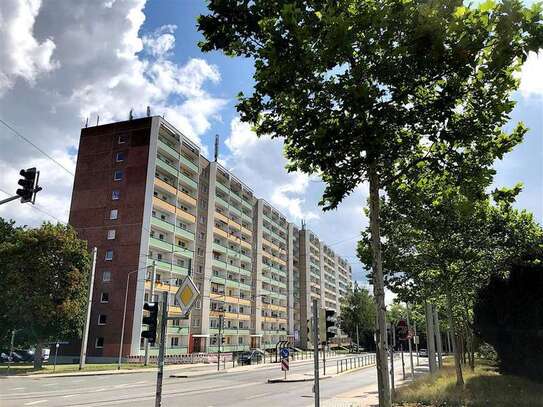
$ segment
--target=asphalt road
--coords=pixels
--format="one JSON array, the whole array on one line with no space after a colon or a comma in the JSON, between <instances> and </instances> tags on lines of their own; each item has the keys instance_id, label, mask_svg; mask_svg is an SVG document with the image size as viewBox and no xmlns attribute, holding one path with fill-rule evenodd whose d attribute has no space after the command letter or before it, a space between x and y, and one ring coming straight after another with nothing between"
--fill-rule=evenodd
<instances>
[{"instance_id":1,"label":"asphalt road","mask_svg":"<svg viewBox=\"0 0 543 407\"><path fill-rule=\"evenodd\" d=\"M163 387L163 406L211 407L226 406L286 406L313 406L312 382L284 383L267 384L267 379L283 376L278 365L260 367L247 371L230 371L226 373L187 378L170 378L171 371L166 371ZM1 407L24 406L101 406L128 405L132 407L141 406L154 406L156 379L156 373L144 372L121 375L67 377L45 378L12 378L0 380L0 403ZM320 381L321 400L331 399L343 393L370 386L376 385L375 367L369 367ZM292 363L290 374L305 375L312 374L313 362L309 360ZM327 364L329 373L335 373L336 360L329 360Z\"/></svg>"}]
</instances>

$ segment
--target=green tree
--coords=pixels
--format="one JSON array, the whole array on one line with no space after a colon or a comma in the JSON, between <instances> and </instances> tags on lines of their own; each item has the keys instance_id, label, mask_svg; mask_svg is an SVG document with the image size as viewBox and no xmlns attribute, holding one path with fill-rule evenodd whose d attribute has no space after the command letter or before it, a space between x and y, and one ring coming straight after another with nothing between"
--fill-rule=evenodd
<instances>
[{"instance_id":1,"label":"green tree","mask_svg":"<svg viewBox=\"0 0 543 407\"><path fill-rule=\"evenodd\" d=\"M538 49L543 39L540 7L526 8L517 0L495 3L488 1L476 8L465 6L461 0L420 1L416 0L287 0L265 1L209 0L208 6L210 13L199 17L198 27L205 37L199 45L203 51L222 50L226 55L249 57L255 62L254 91L249 97L240 93L238 108L242 120L252 124L258 136L267 135L283 138L290 169L319 174L327 185L321 203L325 209L333 209L363 181L370 181L370 215L374 293L378 317L377 344L377 363L380 406L390 406L386 351L385 305L381 255L379 190L403 174L409 174L422 162L430 162L432 170L439 171L443 166L460 167L466 154L477 155L479 164L491 162L524 134L524 127L517 127L510 136L501 132L513 107L511 93L519 85L513 76L525 59L528 51Z\"/></svg>"},{"instance_id":2,"label":"green tree","mask_svg":"<svg viewBox=\"0 0 543 407\"><path fill-rule=\"evenodd\" d=\"M513 209L511 205L520 188L495 190L491 197L484 194L485 184L479 184L480 191L467 189L474 193L466 196L464 185L457 187L449 172L439 176L422 178L415 183L398 181L396 188L390 190L388 198L382 205L382 230L387 242L383 246L384 263L387 285L405 301L413 302L430 300L441 305L447 312L448 324L454 335L467 339L471 366L473 367L474 339L471 327L473 303L477 290L486 284L492 276L506 271L510 263L539 243L543 234L530 213ZM370 260L370 232L366 230L358 248L360 259L367 264ZM459 346L455 346L455 364L457 368L457 384L463 384Z\"/></svg>"},{"instance_id":3,"label":"green tree","mask_svg":"<svg viewBox=\"0 0 543 407\"><path fill-rule=\"evenodd\" d=\"M17 230L11 240L0 243L0 317L5 331L17 330L17 338L24 338L28 341L27 345L34 345L36 349L35 368L41 367L41 357L42 349L48 342L67 337L78 337L81 333L85 317L87 289L90 266L90 257L84 241L78 239L74 230L68 226L45 223L40 228Z\"/></svg>"},{"instance_id":4,"label":"green tree","mask_svg":"<svg viewBox=\"0 0 543 407\"><path fill-rule=\"evenodd\" d=\"M347 334L351 338L356 341L357 339L357 326L358 328L358 336L361 342L357 345L362 345L367 348L373 348L373 332L375 328L375 308L373 299L368 290L362 288L355 282L353 289L342 299L339 320L341 330Z\"/></svg>"},{"instance_id":5,"label":"green tree","mask_svg":"<svg viewBox=\"0 0 543 407\"><path fill-rule=\"evenodd\" d=\"M507 278L500 276L493 277L489 283L478 292L474 310L475 316L475 330L478 336L493 346L497 353L501 372L527 377L535 381L543 382L543 342L540 334L543 330L543 253L541 249L536 262L519 262L511 266L511 271Z\"/></svg>"}]
</instances>

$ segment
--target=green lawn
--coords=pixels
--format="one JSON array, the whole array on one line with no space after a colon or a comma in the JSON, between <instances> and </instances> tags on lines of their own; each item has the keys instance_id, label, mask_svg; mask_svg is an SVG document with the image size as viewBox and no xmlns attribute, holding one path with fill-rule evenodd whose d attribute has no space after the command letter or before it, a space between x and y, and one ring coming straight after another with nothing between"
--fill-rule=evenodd
<instances>
[{"instance_id":1,"label":"green lawn","mask_svg":"<svg viewBox=\"0 0 543 407\"><path fill-rule=\"evenodd\" d=\"M24 363L15 363L10 366L9 373L11 375L53 373L53 365L44 365L42 369L34 369L31 363L30 364ZM83 371L117 370L117 364L86 364L86 365ZM62 365L57 365L54 373L63 373L79 371L79 364L64 364ZM140 369L145 367L143 364L122 364L122 370ZM8 366L5 362L0 365L0 375L8 375ZM153 366L146 366L151 367Z\"/></svg>"},{"instance_id":2,"label":"green lawn","mask_svg":"<svg viewBox=\"0 0 543 407\"><path fill-rule=\"evenodd\" d=\"M468 368L463 369L465 385L463 389L456 387L456 377L454 367L449 365L433 376L427 375L418 379L414 382L397 390L395 401L397 406L414 407L428 406L437 407L446 406L501 407L532 407L543 406L543 385L519 377L499 374L491 363L479 360L474 373Z\"/></svg>"}]
</instances>

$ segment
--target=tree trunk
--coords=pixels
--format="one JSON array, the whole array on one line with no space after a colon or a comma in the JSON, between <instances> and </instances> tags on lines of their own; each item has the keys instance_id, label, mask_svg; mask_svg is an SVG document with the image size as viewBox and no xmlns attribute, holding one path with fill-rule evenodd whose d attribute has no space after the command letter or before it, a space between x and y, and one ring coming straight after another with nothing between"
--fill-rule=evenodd
<instances>
[{"instance_id":1,"label":"tree trunk","mask_svg":"<svg viewBox=\"0 0 543 407\"><path fill-rule=\"evenodd\" d=\"M427 327L427 341L428 355L429 369L431 373L435 373L437 371L436 362L435 341L435 337L433 319L432 305L430 303L426 303L425 306L426 321Z\"/></svg>"},{"instance_id":2,"label":"tree trunk","mask_svg":"<svg viewBox=\"0 0 543 407\"><path fill-rule=\"evenodd\" d=\"M442 354L443 350L439 319L437 307L433 307L434 328L436 339L436 343L435 343L437 351L438 364L439 368L443 368L443 359Z\"/></svg>"},{"instance_id":3,"label":"tree trunk","mask_svg":"<svg viewBox=\"0 0 543 407\"><path fill-rule=\"evenodd\" d=\"M39 342L36 346L34 357L33 365L34 369L41 369L42 367L42 363L43 359L42 355L43 351L43 344Z\"/></svg>"},{"instance_id":4,"label":"tree trunk","mask_svg":"<svg viewBox=\"0 0 543 407\"><path fill-rule=\"evenodd\" d=\"M460 350L458 346L456 331L453 315L452 305L450 297L450 293L447 296L447 309L449 324L452 334L452 345L455 363L456 377L457 377L456 386L463 386L464 384L463 376L462 372Z\"/></svg>"},{"instance_id":5,"label":"tree trunk","mask_svg":"<svg viewBox=\"0 0 543 407\"><path fill-rule=\"evenodd\" d=\"M382 267L380 229L380 207L379 184L379 177L375 161L369 166L370 200L370 218L372 261L374 296L376 305L377 317L376 342L376 358L378 385L379 407L391 407L391 397L388 373L388 362L386 349L387 345L386 316L386 310L384 294L384 279Z\"/></svg>"}]
</instances>

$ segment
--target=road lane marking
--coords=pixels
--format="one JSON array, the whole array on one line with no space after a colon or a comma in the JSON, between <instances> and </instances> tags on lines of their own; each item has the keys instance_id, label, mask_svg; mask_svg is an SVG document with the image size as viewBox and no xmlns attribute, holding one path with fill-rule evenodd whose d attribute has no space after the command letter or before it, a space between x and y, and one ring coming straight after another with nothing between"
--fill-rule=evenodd
<instances>
[{"instance_id":1,"label":"road lane marking","mask_svg":"<svg viewBox=\"0 0 543 407\"><path fill-rule=\"evenodd\" d=\"M245 398L247 400L255 399L256 398L266 396L274 393L267 392L269 393L264 393L250 396Z\"/></svg>"},{"instance_id":2,"label":"road lane marking","mask_svg":"<svg viewBox=\"0 0 543 407\"><path fill-rule=\"evenodd\" d=\"M18 388L14 388L11 390L24 390L24 387L16 387Z\"/></svg>"},{"instance_id":3,"label":"road lane marking","mask_svg":"<svg viewBox=\"0 0 543 407\"><path fill-rule=\"evenodd\" d=\"M77 395L75 394L69 394L61 396L63 398L75 397Z\"/></svg>"},{"instance_id":4,"label":"road lane marking","mask_svg":"<svg viewBox=\"0 0 543 407\"><path fill-rule=\"evenodd\" d=\"M48 401L46 400L39 400L37 401L29 402L23 405L28 406L44 403Z\"/></svg>"}]
</instances>

